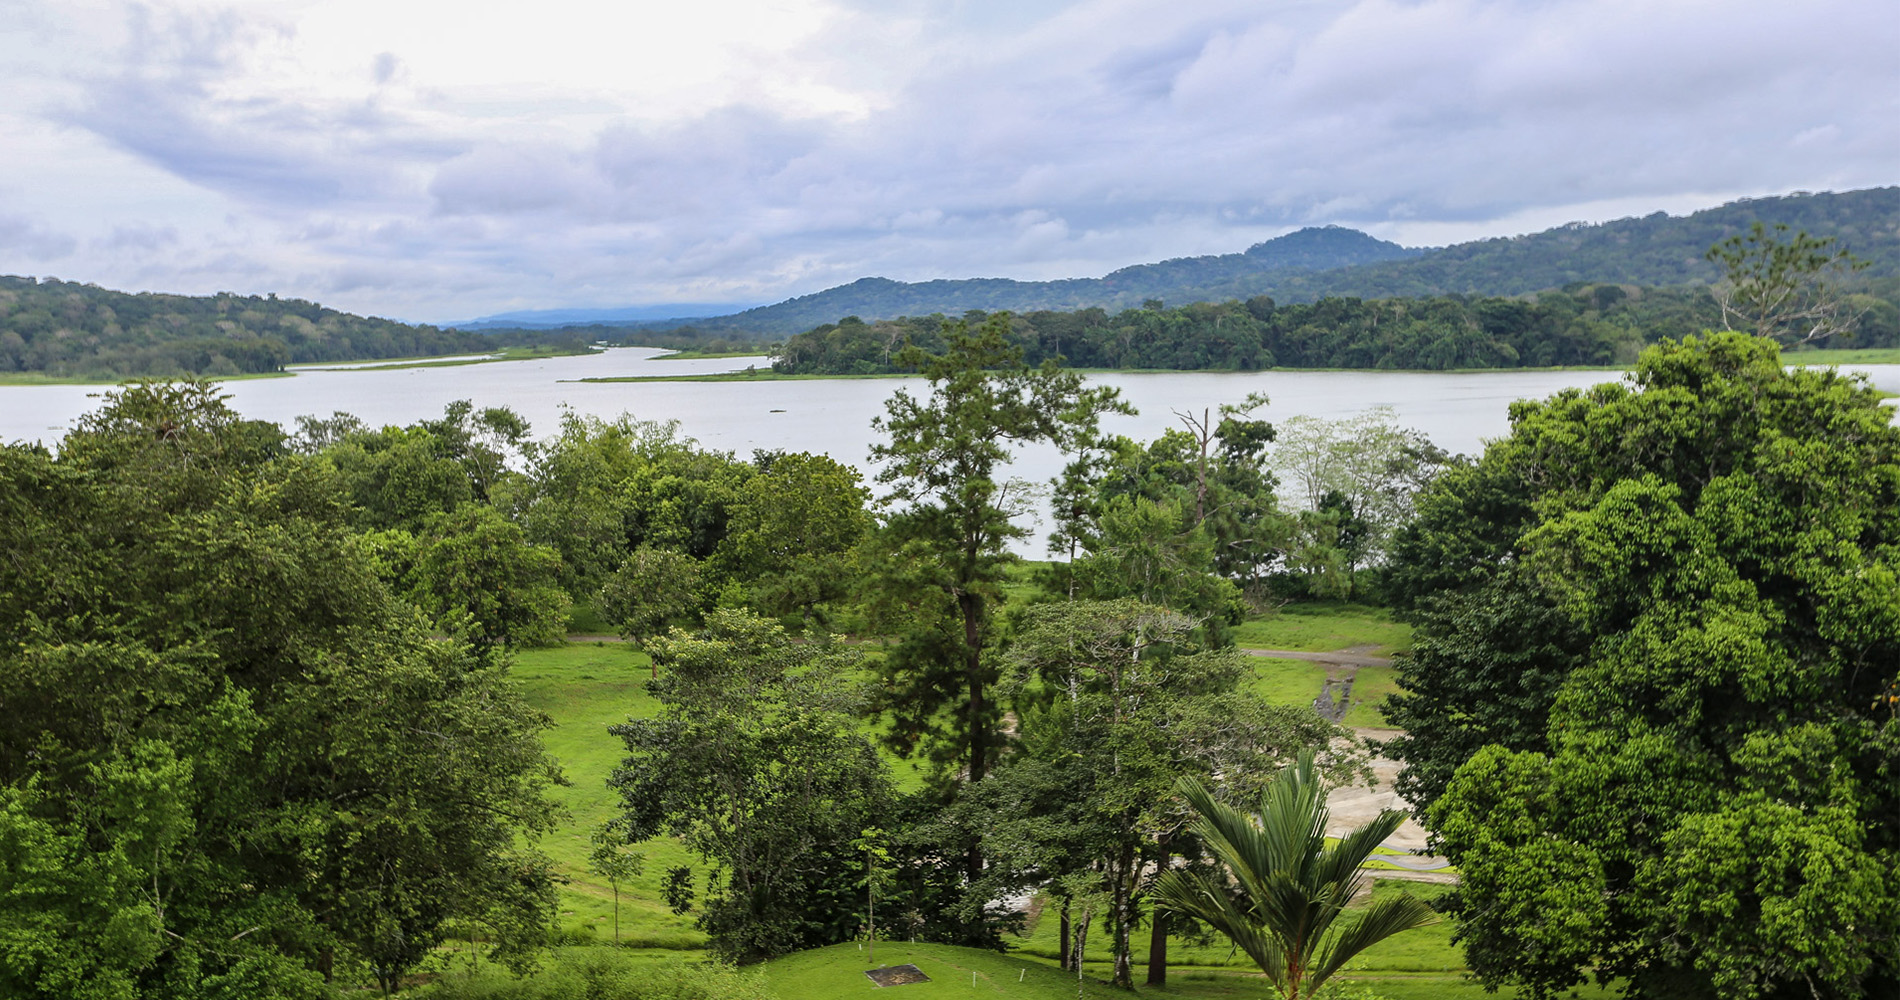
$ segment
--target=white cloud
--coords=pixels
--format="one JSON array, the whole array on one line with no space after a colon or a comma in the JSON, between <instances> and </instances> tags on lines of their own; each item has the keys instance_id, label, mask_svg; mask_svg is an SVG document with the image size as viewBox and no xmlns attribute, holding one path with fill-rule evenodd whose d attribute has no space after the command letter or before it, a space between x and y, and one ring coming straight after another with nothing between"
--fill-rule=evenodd
<instances>
[{"instance_id":1,"label":"white cloud","mask_svg":"<svg viewBox=\"0 0 1900 1000\"><path fill-rule=\"evenodd\" d=\"M910 279L984 274L1039 278L1095 273L1162 256L1231 251L1297 225L1336 222L1420 244L1519 232L1565 221L1699 207L1735 195L1896 183L1900 19L1876 0L1556 0L1357 0L1264 6L1250 0L1090 0L993 5L934 0L852 5L836 0L706 0L700 3L474 0L0 0L0 79L12 97L0 130L0 271L25 271L57 256L65 275L123 287L272 290L349 308L421 319L459 318L501 308L775 298L875 273Z\"/></svg>"}]
</instances>

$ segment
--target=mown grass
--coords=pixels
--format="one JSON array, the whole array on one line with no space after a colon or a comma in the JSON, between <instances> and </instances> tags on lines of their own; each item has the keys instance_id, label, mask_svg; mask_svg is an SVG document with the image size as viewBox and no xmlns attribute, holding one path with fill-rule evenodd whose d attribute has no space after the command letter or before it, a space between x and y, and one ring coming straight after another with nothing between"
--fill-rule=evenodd
<instances>
[{"instance_id":1,"label":"mown grass","mask_svg":"<svg viewBox=\"0 0 1900 1000\"><path fill-rule=\"evenodd\" d=\"M619 803L606 781L625 753L621 742L607 731L607 726L657 713L659 705L644 688L650 674L647 656L628 644L576 644L520 652L512 672L530 704L549 715L555 726L543 734L544 745L562 766L568 785L553 790L567 817L541 845L569 881L561 892L561 923L564 929L594 934L601 941L613 940L613 889L586 869L591 831L617 814ZM660 885L669 868L685 865L698 869L697 861L675 838L659 837L639 845L646 857L643 874L620 889L621 940L649 947L692 949L704 947L705 935L693 926L692 915L674 915L663 901Z\"/></svg>"},{"instance_id":2,"label":"mown grass","mask_svg":"<svg viewBox=\"0 0 1900 1000\"><path fill-rule=\"evenodd\" d=\"M0 373L0 386L75 385L123 385L147 380L160 381L186 378L214 382L239 381L292 377L295 372L283 371L223 375L183 374L160 376L54 376L39 372L27 371Z\"/></svg>"},{"instance_id":3,"label":"mown grass","mask_svg":"<svg viewBox=\"0 0 1900 1000\"><path fill-rule=\"evenodd\" d=\"M1836 365L1869 364L1900 364L1900 348L1863 348L1859 349L1833 349L1789 350L1781 352L1781 360L1784 365L1797 365L1813 367Z\"/></svg>"},{"instance_id":4,"label":"mown grass","mask_svg":"<svg viewBox=\"0 0 1900 1000\"><path fill-rule=\"evenodd\" d=\"M1379 709L1387 697L1398 692L1397 671L1392 667L1364 666L1357 669L1350 697L1356 703L1343 719L1343 724L1357 728L1385 728L1391 726Z\"/></svg>"},{"instance_id":5,"label":"mown grass","mask_svg":"<svg viewBox=\"0 0 1900 1000\"><path fill-rule=\"evenodd\" d=\"M1396 620L1389 609L1346 603L1313 602L1287 605L1269 614L1250 619L1235 629L1236 644L1250 648L1321 652L1366 647L1369 655L1388 655L1410 648L1410 626Z\"/></svg>"},{"instance_id":6,"label":"mown grass","mask_svg":"<svg viewBox=\"0 0 1900 1000\"><path fill-rule=\"evenodd\" d=\"M379 371L424 368L456 367L503 362L586 355L602 353L602 348L590 346L570 347L543 345L503 347L487 357L459 357L441 360L417 359L400 359L385 363L351 368L355 371Z\"/></svg>"}]
</instances>

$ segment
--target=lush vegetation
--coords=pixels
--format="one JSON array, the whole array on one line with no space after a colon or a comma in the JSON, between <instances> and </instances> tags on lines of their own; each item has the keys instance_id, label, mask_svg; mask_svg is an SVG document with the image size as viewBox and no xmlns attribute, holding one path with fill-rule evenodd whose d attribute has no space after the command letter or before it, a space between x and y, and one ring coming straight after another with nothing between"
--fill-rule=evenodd
<instances>
[{"instance_id":1,"label":"lush vegetation","mask_svg":"<svg viewBox=\"0 0 1900 1000\"><path fill-rule=\"evenodd\" d=\"M1390 716L1408 732L1392 749L1411 765L1404 784L1464 876L1460 903L1472 966L1489 982L1518 982L1547 993L1593 976L1626 977L1639 995L1659 997L1879 997L1900 988L1900 898L1889 875L1900 854L1896 768L1900 763L1900 681L1893 669L1900 619L1894 561L1900 481L1900 433L1872 391L1829 369L1783 369L1771 342L1727 333L1652 349L1630 382L1517 405L1512 435L1427 488L1394 551L1395 590L1411 603L1420 629Z\"/></svg>"},{"instance_id":2,"label":"lush vegetation","mask_svg":"<svg viewBox=\"0 0 1900 1000\"><path fill-rule=\"evenodd\" d=\"M43 372L56 376L104 378L135 376L226 375L275 371L290 363L470 353L492 349L496 341L480 335L350 315L300 300L223 293L213 296L121 293L81 283L0 276L0 372Z\"/></svg>"},{"instance_id":3,"label":"lush vegetation","mask_svg":"<svg viewBox=\"0 0 1900 1000\"><path fill-rule=\"evenodd\" d=\"M665 423L568 417L543 438L510 410L462 403L407 427L372 428L343 413L280 426L240 419L207 383L139 383L111 393L57 448L0 447L0 990L29 998L331 997L368 986L457 996L747 998L832 990L844 955L906 955L1017 995L1146 987L1217 996L1235 985L1168 974L1231 969L1243 952L1283 997L1351 996L1371 968L1459 969L1541 999L1594 982L1658 1000L1882 997L1900 987L1899 801L1900 431L1870 388L1831 369L1784 368L1775 340L1727 332L1651 346L1626 381L1514 406L1512 434L1473 459L1447 455L1379 409L1342 421L1268 420L1268 399L1178 413L1179 427L1147 442L1103 434L1098 418L1127 404L1051 361L1031 366L1007 316L945 326L940 351L905 344L896 359L926 378L893 394L877 427L877 504L856 470L819 455L707 451ZM1400 727L1379 750L1403 761L1402 788L1461 879L1448 893L1363 888L1404 815L1375 807L1359 829L1329 828L1325 792L1386 768L1343 723ZM1759 234L1728 249L1760 282L1722 307L1793 341L1831 298L1829 245ZM1033 443L1063 450L1050 564L1027 566L1009 553L1029 492L999 476L1013 450ZM619 631L624 645L567 646L562 632L578 619ZM1057 967L1031 970L997 955L1015 945Z\"/></svg>"},{"instance_id":4,"label":"lush vegetation","mask_svg":"<svg viewBox=\"0 0 1900 1000\"><path fill-rule=\"evenodd\" d=\"M1310 304L1280 305L1269 299L1129 309L1113 314L1098 308L1066 312L1034 312L1012 317L1008 337L1033 363L1052 357L1081 368L1254 370L1268 368L1328 368L1433 370L1626 365L1649 342L1679 338L1724 324L1723 308L1709 289L1667 289L1594 284L1516 298L1437 297L1418 299L1327 298ZM928 316L867 323L852 316L790 337L778 350L772 369L783 374L870 374L904 371L897 359L906 344L941 350L943 316ZM1835 347L1882 347L1900 344L1900 309L1868 299L1864 309L1847 302L1847 328L1828 344Z\"/></svg>"}]
</instances>

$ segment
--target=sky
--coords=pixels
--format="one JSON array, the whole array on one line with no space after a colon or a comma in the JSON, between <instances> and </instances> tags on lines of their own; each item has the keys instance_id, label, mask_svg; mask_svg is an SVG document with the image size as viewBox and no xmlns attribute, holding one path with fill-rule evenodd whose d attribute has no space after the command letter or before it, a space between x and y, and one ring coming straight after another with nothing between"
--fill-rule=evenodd
<instances>
[{"instance_id":1,"label":"sky","mask_svg":"<svg viewBox=\"0 0 1900 1000\"><path fill-rule=\"evenodd\" d=\"M775 301L867 276L1067 278L1175 256L1231 252L1305 225L1341 224L1423 247L1662 211L1679 214L1746 196L1900 184L1900 21L1890 0L898 0L444 0L0 0L0 273L53 276L127 290L273 292L362 313L437 323L520 309Z\"/></svg>"}]
</instances>

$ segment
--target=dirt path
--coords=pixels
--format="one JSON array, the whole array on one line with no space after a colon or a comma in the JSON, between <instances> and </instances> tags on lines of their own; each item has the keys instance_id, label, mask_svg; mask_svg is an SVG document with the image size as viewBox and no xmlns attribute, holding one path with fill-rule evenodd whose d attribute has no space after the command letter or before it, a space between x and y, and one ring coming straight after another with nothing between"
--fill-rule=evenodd
<instances>
[{"instance_id":1,"label":"dirt path","mask_svg":"<svg viewBox=\"0 0 1900 1000\"><path fill-rule=\"evenodd\" d=\"M1244 648L1240 650L1243 654L1265 658L1291 659L1315 662L1329 665L1357 667L1368 666L1390 666L1393 662L1392 658L1372 655L1365 651L1378 647L1374 646L1360 646L1338 651L1322 652Z\"/></svg>"}]
</instances>

